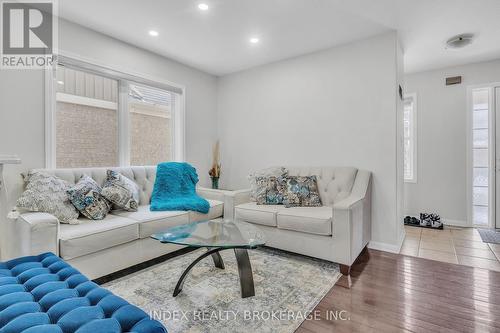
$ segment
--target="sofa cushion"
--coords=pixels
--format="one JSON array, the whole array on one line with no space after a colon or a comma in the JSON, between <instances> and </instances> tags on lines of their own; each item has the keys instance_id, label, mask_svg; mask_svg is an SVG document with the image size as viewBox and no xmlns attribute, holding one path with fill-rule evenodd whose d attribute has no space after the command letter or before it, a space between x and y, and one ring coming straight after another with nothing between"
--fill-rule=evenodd
<instances>
[{"instance_id":1,"label":"sofa cushion","mask_svg":"<svg viewBox=\"0 0 500 333\"><path fill-rule=\"evenodd\" d=\"M254 223L263 225L276 227L277 225L276 216L280 207L282 208L284 206L276 205L259 205L255 202L250 202L239 205L235 207L235 218L247 222Z\"/></svg>"},{"instance_id":2,"label":"sofa cushion","mask_svg":"<svg viewBox=\"0 0 500 333\"><path fill-rule=\"evenodd\" d=\"M203 214L198 212L192 211L189 212L190 220L190 222L194 222L206 220L210 220L221 217L223 216L224 204L222 201L214 200L206 200L209 202L210 206L209 212L207 214Z\"/></svg>"},{"instance_id":3,"label":"sofa cushion","mask_svg":"<svg viewBox=\"0 0 500 333\"><path fill-rule=\"evenodd\" d=\"M321 207L296 207L280 209L277 215L277 224L278 228L313 234L324 235L332 235L332 221L333 211L332 207L326 206Z\"/></svg>"},{"instance_id":4,"label":"sofa cushion","mask_svg":"<svg viewBox=\"0 0 500 333\"><path fill-rule=\"evenodd\" d=\"M142 205L144 206L139 206L137 212L130 212L122 210L112 212L111 214L133 220L138 222L139 228L139 235L140 239L149 237L153 234L161 231L173 226L185 224L189 223L189 212L185 211L150 211L150 205Z\"/></svg>"},{"instance_id":5,"label":"sofa cushion","mask_svg":"<svg viewBox=\"0 0 500 333\"><path fill-rule=\"evenodd\" d=\"M139 238L139 227L136 220L109 214L106 218L100 221L93 221L81 217L78 225L60 225L60 241L59 245L60 251L60 256L65 259L69 259L100 251L108 248L135 240Z\"/></svg>"}]
</instances>

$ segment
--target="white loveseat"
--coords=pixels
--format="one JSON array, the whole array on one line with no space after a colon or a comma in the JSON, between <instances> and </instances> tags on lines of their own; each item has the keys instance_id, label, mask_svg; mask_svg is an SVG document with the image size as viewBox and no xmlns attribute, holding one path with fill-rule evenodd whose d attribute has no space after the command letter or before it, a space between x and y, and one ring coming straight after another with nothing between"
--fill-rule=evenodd
<instances>
[{"instance_id":1,"label":"white loveseat","mask_svg":"<svg viewBox=\"0 0 500 333\"><path fill-rule=\"evenodd\" d=\"M140 206L137 212L113 211L102 221L93 221L80 216L80 225L60 224L55 217L47 213L23 213L15 220L7 220L7 249L9 257L40 254L49 251L57 254L90 278L94 279L177 250L182 247L171 244L163 244L150 238L152 234L168 227L206 219L215 219L223 216L225 198L221 191L198 188L198 194L209 200L210 210L207 215L194 212L178 211L150 212L149 205L156 174L156 166L112 168L136 182L140 190ZM84 173L101 185L105 182L107 168L84 168L82 169L56 169L43 171L58 176L74 185Z\"/></svg>"},{"instance_id":2,"label":"white loveseat","mask_svg":"<svg viewBox=\"0 0 500 333\"><path fill-rule=\"evenodd\" d=\"M327 167L305 168L287 167L290 176L307 176L316 175L317 179L319 192L323 205L322 207L300 207L286 208L282 205L258 205L250 199L250 191L240 191L234 199L236 203L234 210L234 218L259 225L266 236L266 245L272 247L327 260L341 264L342 274L349 275L350 267L371 239L371 173L351 167Z\"/></svg>"}]
</instances>

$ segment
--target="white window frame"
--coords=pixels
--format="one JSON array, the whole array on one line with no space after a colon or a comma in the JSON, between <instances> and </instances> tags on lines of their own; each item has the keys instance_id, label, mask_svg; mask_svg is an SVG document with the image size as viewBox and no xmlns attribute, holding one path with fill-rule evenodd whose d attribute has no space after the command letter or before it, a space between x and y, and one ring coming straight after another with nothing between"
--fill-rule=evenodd
<instances>
[{"instance_id":1,"label":"white window frame","mask_svg":"<svg viewBox=\"0 0 500 333\"><path fill-rule=\"evenodd\" d=\"M417 93L407 93L404 95L404 99L411 98L413 101L413 108L411 116L410 133L410 137L411 145L413 149L412 156L412 177L407 179L405 175L406 173L403 168L404 183L417 183L418 157L418 112ZM403 144L403 150L404 148L404 142ZM403 137L404 139L404 132Z\"/></svg>"},{"instance_id":2,"label":"white window frame","mask_svg":"<svg viewBox=\"0 0 500 333\"><path fill-rule=\"evenodd\" d=\"M119 81L118 108L118 162L120 167L130 166L130 148L128 102L128 94L126 81L145 85L178 93L179 97L175 104L175 108L171 110L172 120L172 161L185 161L185 102L186 90L185 86L145 74L132 72L103 64L93 60L63 52L58 55L56 63L60 63L69 67L102 75ZM56 88L56 67L52 66L44 70L45 82L45 167L51 169L56 168Z\"/></svg>"}]
</instances>

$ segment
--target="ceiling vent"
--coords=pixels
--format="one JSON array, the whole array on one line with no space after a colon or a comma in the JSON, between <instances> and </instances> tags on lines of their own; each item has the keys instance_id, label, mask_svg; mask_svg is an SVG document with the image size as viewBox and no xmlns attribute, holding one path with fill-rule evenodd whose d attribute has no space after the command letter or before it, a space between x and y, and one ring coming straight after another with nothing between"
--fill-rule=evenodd
<instances>
[{"instance_id":1,"label":"ceiling vent","mask_svg":"<svg viewBox=\"0 0 500 333\"><path fill-rule=\"evenodd\" d=\"M474 36L473 34L461 34L451 38L446 41L446 48L449 49L459 49L471 44L473 42Z\"/></svg>"}]
</instances>

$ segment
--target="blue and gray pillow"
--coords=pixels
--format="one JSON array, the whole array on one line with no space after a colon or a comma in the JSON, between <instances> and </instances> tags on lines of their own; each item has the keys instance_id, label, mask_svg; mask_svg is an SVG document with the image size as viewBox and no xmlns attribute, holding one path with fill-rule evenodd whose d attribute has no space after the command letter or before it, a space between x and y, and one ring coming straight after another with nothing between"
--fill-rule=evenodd
<instances>
[{"instance_id":1,"label":"blue and gray pillow","mask_svg":"<svg viewBox=\"0 0 500 333\"><path fill-rule=\"evenodd\" d=\"M111 170L107 170L107 179L103 186L101 194L113 204L114 208L119 209L123 209L127 211L137 211L139 203L139 188L135 182L115 171Z\"/></svg>"},{"instance_id":2,"label":"blue and gray pillow","mask_svg":"<svg viewBox=\"0 0 500 333\"><path fill-rule=\"evenodd\" d=\"M272 176L268 177L255 177L255 197L257 205L279 205L283 204L284 196L286 192L286 177L278 176L279 177Z\"/></svg>"},{"instance_id":3,"label":"blue and gray pillow","mask_svg":"<svg viewBox=\"0 0 500 333\"><path fill-rule=\"evenodd\" d=\"M315 207L322 206L317 184L317 180L316 176L289 176L286 180L286 192L283 201L283 203L287 208L292 207Z\"/></svg>"},{"instance_id":4,"label":"blue and gray pillow","mask_svg":"<svg viewBox=\"0 0 500 333\"><path fill-rule=\"evenodd\" d=\"M76 185L67 190L68 195L71 202L80 213L91 220L101 220L105 218L110 209L110 205L106 199L101 194L102 189L100 187L92 178L86 175L82 175Z\"/></svg>"}]
</instances>

